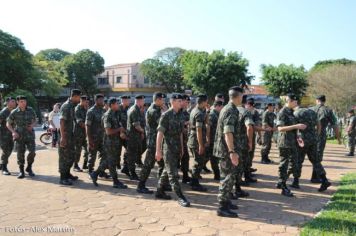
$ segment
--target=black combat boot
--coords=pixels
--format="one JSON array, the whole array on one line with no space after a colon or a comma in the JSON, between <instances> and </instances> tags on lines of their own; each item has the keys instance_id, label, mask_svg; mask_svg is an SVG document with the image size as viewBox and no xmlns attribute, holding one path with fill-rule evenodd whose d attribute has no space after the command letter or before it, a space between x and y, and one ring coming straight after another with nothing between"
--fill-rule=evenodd
<instances>
[{"instance_id":1,"label":"black combat boot","mask_svg":"<svg viewBox=\"0 0 356 236\"><path fill-rule=\"evenodd\" d=\"M279 181L276 185L277 190L278 189L282 189L282 185L283 183Z\"/></svg>"},{"instance_id":2,"label":"black combat boot","mask_svg":"<svg viewBox=\"0 0 356 236\"><path fill-rule=\"evenodd\" d=\"M190 207L190 203L185 197L181 191L180 189L177 193L178 199L178 204L184 207Z\"/></svg>"},{"instance_id":3,"label":"black combat boot","mask_svg":"<svg viewBox=\"0 0 356 236\"><path fill-rule=\"evenodd\" d=\"M327 188L331 186L331 184L326 177L326 175L324 174L322 175L321 176L322 182L320 188L318 190L319 192L323 192L323 191L327 190Z\"/></svg>"},{"instance_id":4,"label":"black combat boot","mask_svg":"<svg viewBox=\"0 0 356 236\"><path fill-rule=\"evenodd\" d=\"M140 181L138 184L136 191L139 193L146 194L153 194L153 191L148 189L145 185L145 181Z\"/></svg>"},{"instance_id":5,"label":"black combat boot","mask_svg":"<svg viewBox=\"0 0 356 236\"><path fill-rule=\"evenodd\" d=\"M132 177L130 175L130 172L128 168L127 164L124 163L124 165L122 169L121 168L121 172L128 176L128 177Z\"/></svg>"},{"instance_id":6,"label":"black combat boot","mask_svg":"<svg viewBox=\"0 0 356 236\"><path fill-rule=\"evenodd\" d=\"M73 176L69 171L67 174L67 178L72 181L75 181L79 179L78 176Z\"/></svg>"},{"instance_id":7,"label":"black combat boot","mask_svg":"<svg viewBox=\"0 0 356 236\"><path fill-rule=\"evenodd\" d=\"M113 188L123 189L127 189L128 187L128 186L124 184L120 181L118 179L114 179L113 182Z\"/></svg>"},{"instance_id":8,"label":"black combat boot","mask_svg":"<svg viewBox=\"0 0 356 236\"><path fill-rule=\"evenodd\" d=\"M209 169L208 168L206 165L201 169L207 174L209 174L213 172Z\"/></svg>"},{"instance_id":9,"label":"black combat boot","mask_svg":"<svg viewBox=\"0 0 356 236\"><path fill-rule=\"evenodd\" d=\"M244 198L249 196L249 193L245 191L242 190L240 185L239 184L235 184L235 190L236 188L235 193L235 197L236 199L240 198Z\"/></svg>"},{"instance_id":10,"label":"black combat boot","mask_svg":"<svg viewBox=\"0 0 356 236\"><path fill-rule=\"evenodd\" d=\"M238 210L238 206L235 204L233 204L231 200L228 200L227 203L228 208L231 210Z\"/></svg>"},{"instance_id":11,"label":"black combat boot","mask_svg":"<svg viewBox=\"0 0 356 236\"><path fill-rule=\"evenodd\" d=\"M78 164L79 163L74 163L73 171L74 170L76 172L83 172L82 168L81 170L80 168Z\"/></svg>"},{"instance_id":12,"label":"black combat boot","mask_svg":"<svg viewBox=\"0 0 356 236\"><path fill-rule=\"evenodd\" d=\"M293 183L288 186L298 189L300 189L299 180L298 178L294 178L293 182L291 182Z\"/></svg>"},{"instance_id":13,"label":"black combat boot","mask_svg":"<svg viewBox=\"0 0 356 236\"><path fill-rule=\"evenodd\" d=\"M157 190L155 196L157 199L170 200L171 200L171 196L167 195L163 190L162 188L157 188Z\"/></svg>"},{"instance_id":14,"label":"black combat boot","mask_svg":"<svg viewBox=\"0 0 356 236\"><path fill-rule=\"evenodd\" d=\"M189 184L191 182L191 178L189 176L187 171L185 171L183 172L182 183L187 184Z\"/></svg>"},{"instance_id":15,"label":"black combat boot","mask_svg":"<svg viewBox=\"0 0 356 236\"><path fill-rule=\"evenodd\" d=\"M2 174L5 175L10 175L12 174L8 171L7 166L7 164L3 164L2 167Z\"/></svg>"},{"instance_id":16,"label":"black combat boot","mask_svg":"<svg viewBox=\"0 0 356 236\"><path fill-rule=\"evenodd\" d=\"M88 168L88 162L85 160L84 160L82 168L83 170L87 170Z\"/></svg>"},{"instance_id":17,"label":"black combat boot","mask_svg":"<svg viewBox=\"0 0 356 236\"><path fill-rule=\"evenodd\" d=\"M353 154L355 153L351 152L347 154L344 155L348 157L353 157L355 155Z\"/></svg>"},{"instance_id":18,"label":"black combat boot","mask_svg":"<svg viewBox=\"0 0 356 236\"><path fill-rule=\"evenodd\" d=\"M281 190L282 188L281 194L288 197L292 197L294 196L292 192L288 189L285 183L282 183L281 186Z\"/></svg>"},{"instance_id":19,"label":"black combat boot","mask_svg":"<svg viewBox=\"0 0 356 236\"><path fill-rule=\"evenodd\" d=\"M67 186L72 185L72 182L71 181L67 179L65 174L60 174L60 179L59 183L62 185L66 185Z\"/></svg>"},{"instance_id":20,"label":"black combat boot","mask_svg":"<svg viewBox=\"0 0 356 236\"><path fill-rule=\"evenodd\" d=\"M251 173L249 172L245 172L245 182L248 183L256 183L257 181L257 179L252 178Z\"/></svg>"},{"instance_id":21,"label":"black combat boot","mask_svg":"<svg viewBox=\"0 0 356 236\"><path fill-rule=\"evenodd\" d=\"M19 179L23 179L25 177L24 166L25 165L20 165L19 168L20 171L17 178Z\"/></svg>"},{"instance_id":22,"label":"black combat boot","mask_svg":"<svg viewBox=\"0 0 356 236\"><path fill-rule=\"evenodd\" d=\"M200 184L198 179L192 178L191 181L191 186L193 191L203 192L207 192L207 188L206 188Z\"/></svg>"},{"instance_id":23,"label":"black combat boot","mask_svg":"<svg viewBox=\"0 0 356 236\"><path fill-rule=\"evenodd\" d=\"M230 211L229 207L229 203L227 202L220 202L219 205L219 207L217 211L217 215L223 217L237 218L238 216L238 214L234 212Z\"/></svg>"},{"instance_id":24,"label":"black combat boot","mask_svg":"<svg viewBox=\"0 0 356 236\"><path fill-rule=\"evenodd\" d=\"M219 168L213 168L214 178L214 180L220 181L221 177L220 175L220 171Z\"/></svg>"},{"instance_id":25,"label":"black combat boot","mask_svg":"<svg viewBox=\"0 0 356 236\"><path fill-rule=\"evenodd\" d=\"M108 179L112 179L111 175L107 173L104 171L103 171L99 173L99 177L101 178Z\"/></svg>"},{"instance_id":26,"label":"black combat boot","mask_svg":"<svg viewBox=\"0 0 356 236\"><path fill-rule=\"evenodd\" d=\"M130 180L140 181L139 180L139 179L135 171L130 171Z\"/></svg>"},{"instance_id":27,"label":"black combat boot","mask_svg":"<svg viewBox=\"0 0 356 236\"><path fill-rule=\"evenodd\" d=\"M32 169L32 163L30 164L28 164L27 168L25 170L29 175L30 177L34 177L35 175L35 174Z\"/></svg>"},{"instance_id":28,"label":"black combat boot","mask_svg":"<svg viewBox=\"0 0 356 236\"><path fill-rule=\"evenodd\" d=\"M313 183L321 183L321 179L319 178L318 177L315 171L313 169L312 176L310 182Z\"/></svg>"},{"instance_id":29,"label":"black combat boot","mask_svg":"<svg viewBox=\"0 0 356 236\"><path fill-rule=\"evenodd\" d=\"M98 178L98 174L97 171L93 171L89 173L89 175L92 181L95 186L99 186L97 182Z\"/></svg>"}]
</instances>

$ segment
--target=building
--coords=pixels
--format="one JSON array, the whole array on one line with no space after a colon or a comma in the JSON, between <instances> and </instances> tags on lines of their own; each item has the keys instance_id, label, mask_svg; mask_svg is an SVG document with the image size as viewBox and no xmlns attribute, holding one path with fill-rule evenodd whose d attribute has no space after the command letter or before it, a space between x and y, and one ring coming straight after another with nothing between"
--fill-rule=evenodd
<instances>
[{"instance_id":1,"label":"building","mask_svg":"<svg viewBox=\"0 0 356 236\"><path fill-rule=\"evenodd\" d=\"M146 78L141 74L139 69L140 65L139 63L129 63L125 64L118 64L110 66L105 67L105 71L96 77L97 81L98 88L105 96L110 97L118 97L124 94L132 95L132 97L138 94L142 94L147 97L146 102L148 103L152 102L152 94L157 91L163 91L163 87L158 84L151 84L148 78Z\"/></svg>"},{"instance_id":2,"label":"building","mask_svg":"<svg viewBox=\"0 0 356 236\"><path fill-rule=\"evenodd\" d=\"M280 98L269 95L267 90L266 90L265 86L261 85L249 85L249 87L245 89L244 93L245 93L247 98L254 98L255 102L255 107L258 109L262 110L266 107L268 103L271 103L275 105L279 103L280 103Z\"/></svg>"}]
</instances>

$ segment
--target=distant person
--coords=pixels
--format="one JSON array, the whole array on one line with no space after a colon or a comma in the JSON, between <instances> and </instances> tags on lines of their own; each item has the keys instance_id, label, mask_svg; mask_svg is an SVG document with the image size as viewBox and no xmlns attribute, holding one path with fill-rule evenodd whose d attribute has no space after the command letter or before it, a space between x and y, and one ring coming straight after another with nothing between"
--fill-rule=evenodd
<instances>
[{"instance_id":1,"label":"distant person","mask_svg":"<svg viewBox=\"0 0 356 236\"><path fill-rule=\"evenodd\" d=\"M352 109L350 110L349 110L347 115L348 117L346 129L346 132L348 136L349 149L349 153L345 155L350 157L354 156L355 147L356 129L356 117L353 109Z\"/></svg>"},{"instance_id":2,"label":"distant person","mask_svg":"<svg viewBox=\"0 0 356 236\"><path fill-rule=\"evenodd\" d=\"M51 129L52 135L52 147L56 147L56 146L58 139L58 133L60 126L60 115L59 111L61 103L57 103L53 106L53 110L49 113L49 128Z\"/></svg>"}]
</instances>

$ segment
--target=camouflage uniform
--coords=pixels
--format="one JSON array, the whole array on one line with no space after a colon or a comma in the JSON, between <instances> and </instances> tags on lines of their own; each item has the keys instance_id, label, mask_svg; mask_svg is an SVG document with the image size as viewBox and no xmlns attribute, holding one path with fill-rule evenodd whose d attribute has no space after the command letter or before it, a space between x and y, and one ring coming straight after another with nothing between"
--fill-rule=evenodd
<instances>
[{"instance_id":1,"label":"camouflage uniform","mask_svg":"<svg viewBox=\"0 0 356 236\"><path fill-rule=\"evenodd\" d=\"M147 150L143 168L142 169L140 175L140 181L144 181L145 182L148 178L150 174L151 170L154 166L156 160L155 159L156 146L157 130L159 120L161 116L161 108L153 103L152 103L148 109L146 115L146 119L147 127L146 125L147 146ZM164 165L164 164L163 160L162 160L158 162L159 167L158 178L159 178L163 171Z\"/></svg>"},{"instance_id":2,"label":"camouflage uniform","mask_svg":"<svg viewBox=\"0 0 356 236\"><path fill-rule=\"evenodd\" d=\"M100 152L100 156L101 158L100 162L102 162L105 153L103 145L104 131L104 129L101 122L102 122L102 118L105 112L103 108L96 105L95 105L89 109L86 116L86 126L88 126L90 130L90 134L94 144L94 148L92 150L89 146L89 153L88 168L90 173L94 168L98 151Z\"/></svg>"},{"instance_id":3,"label":"camouflage uniform","mask_svg":"<svg viewBox=\"0 0 356 236\"><path fill-rule=\"evenodd\" d=\"M164 169L162 174L158 182L158 188L163 190L165 183L169 182L171 186L174 192L179 196L181 195L181 188L178 179L178 171L177 166L180 159L181 149L181 137L183 130L183 124L180 112L176 113L171 107L169 110L162 114L157 130L163 133L164 137L163 142L163 151Z\"/></svg>"},{"instance_id":4,"label":"camouflage uniform","mask_svg":"<svg viewBox=\"0 0 356 236\"><path fill-rule=\"evenodd\" d=\"M127 150L128 159L127 164L128 164L128 168L131 174L135 172L135 163L137 160L140 155L141 157L142 151L143 146L142 148L143 141L141 138L141 134L140 132L136 130L135 126L140 125L144 130L145 124L145 120L144 116L139 107L135 104L135 105L131 107L128 111L127 128L128 135Z\"/></svg>"},{"instance_id":5,"label":"camouflage uniform","mask_svg":"<svg viewBox=\"0 0 356 236\"><path fill-rule=\"evenodd\" d=\"M197 128L202 128L202 136L204 148L207 141L206 138L206 111L196 106L192 111L190 115L190 131L188 141L188 146L190 149L194 159L194 163L192 171L192 179L197 180L198 180L200 174L202 169L204 167L206 155L205 154L201 155L199 155L198 150L199 147L197 135Z\"/></svg>"},{"instance_id":6,"label":"camouflage uniform","mask_svg":"<svg viewBox=\"0 0 356 236\"><path fill-rule=\"evenodd\" d=\"M333 126L337 125L336 124L336 120L331 110L327 107L323 105L318 105L312 108L318 115L318 118L320 122L321 126L321 131L319 137L317 148L317 152L319 156L320 161L324 160L323 159L323 155L326 143L327 135L326 129L329 123Z\"/></svg>"},{"instance_id":7,"label":"camouflage uniform","mask_svg":"<svg viewBox=\"0 0 356 236\"><path fill-rule=\"evenodd\" d=\"M189 126L184 124L189 121L190 117L190 113L186 110L182 110L181 113L182 118L184 125L183 134L183 148L184 152L182 157L180 161L180 167L182 172L187 174L189 170L189 153L187 144L188 140L188 130Z\"/></svg>"},{"instance_id":8,"label":"camouflage uniform","mask_svg":"<svg viewBox=\"0 0 356 236\"><path fill-rule=\"evenodd\" d=\"M291 131L283 132L279 132L278 146L280 154L279 175L279 182L285 184L288 178L288 170L289 162L291 162L291 168L295 169L299 169L298 164L298 154L297 150L296 129ZM296 119L293 114L293 110L287 107L283 107L280 111L277 116L277 127L290 126L296 124Z\"/></svg>"},{"instance_id":9,"label":"camouflage uniform","mask_svg":"<svg viewBox=\"0 0 356 236\"><path fill-rule=\"evenodd\" d=\"M214 109L209 112L208 120L210 128L210 142L211 142L209 147L207 150L206 154L207 160L210 160L211 164L214 174L220 175L219 174L219 169L218 158L217 158L213 155L214 141L216 132L217 124L219 116L219 112L216 110Z\"/></svg>"},{"instance_id":10,"label":"camouflage uniform","mask_svg":"<svg viewBox=\"0 0 356 236\"><path fill-rule=\"evenodd\" d=\"M11 112L7 107L6 107L1 110L0 115L0 141L2 152L0 163L2 165L7 165L8 163L8 159L12 152L14 145L14 143L11 131L6 127L6 121Z\"/></svg>"},{"instance_id":11,"label":"camouflage uniform","mask_svg":"<svg viewBox=\"0 0 356 236\"><path fill-rule=\"evenodd\" d=\"M213 155L220 159L219 162L220 171L222 179L220 182L218 197L219 204L226 204L230 200L229 197L230 193L231 193L236 180L237 173L241 173L243 168L242 164L239 135L239 112L235 105L230 101L220 112L217 127L214 145ZM239 163L237 166L233 166L230 157L228 148L225 139L225 134L232 133L233 135L233 140L235 151L239 156Z\"/></svg>"},{"instance_id":12,"label":"camouflage uniform","mask_svg":"<svg viewBox=\"0 0 356 236\"><path fill-rule=\"evenodd\" d=\"M270 152L272 142L273 132L274 131L265 131L263 135L262 145L261 152L261 156L262 160L267 159ZM263 113L262 118L262 124L265 128L266 127L274 128L274 121L276 118L276 116L274 112L270 112L267 110Z\"/></svg>"},{"instance_id":13,"label":"camouflage uniform","mask_svg":"<svg viewBox=\"0 0 356 236\"><path fill-rule=\"evenodd\" d=\"M16 141L17 152L18 166L24 166L25 162L25 152L27 147L29 152L27 156L27 161L28 165L32 165L33 162L36 155L35 150L35 134L33 129L30 131L27 130L27 126L32 124L36 120L36 116L35 111L30 107L26 107L25 111L21 111L19 107L17 107L11 112L7 119L7 122L14 127L16 131L19 135L19 137Z\"/></svg>"},{"instance_id":14,"label":"camouflage uniform","mask_svg":"<svg viewBox=\"0 0 356 236\"><path fill-rule=\"evenodd\" d=\"M349 133L348 134L349 154L354 154L355 148L356 129L356 116L354 115L352 115L352 116L348 118L347 125L347 127L351 125L351 132Z\"/></svg>"},{"instance_id":15,"label":"camouflage uniform","mask_svg":"<svg viewBox=\"0 0 356 236\"><path fill-rule=\"evenodd\" d=\"M87 109L79 104L75 107L75 123L74 127L75 145L75 163L79 163L82 150L83 148L84 150L84 163L88 163L88 154L89 156L88 148L88 144L86 138L86 133L85 128L80 127L83 125L85 126L85 124Z\"/></svg>"},{"instance_id":16,"label":"camouflage uniform","mask_svg":"<svg viewBox=\"0 0 356 236\"><path fill-rule=\"evenodd\" d=\"M127 116L129 107L124 108L122 104L119 106L119 110L117 112L117 117L118 115L122 128L123 126L126 130L127 128L127 121L128 117ZM119 156L117 166L120 166L121 160L122 147L124 147L125 148L124 157L123 159L126 164L127 162L127 140L123 139L120 138L120 146L118 147L119 149Z\"/></svg>"},{"instance_id":17,"label":"camouflage uniform","mask_svg":"<svg viewBox=\"0 0 356 236\"><path fill-rule=\"evenodd\" d=\"M249 171L252 166L255 151L256 141L256 131L254 130L253 134L252 145L252 149L253 150L249 151L249 159L248 157L247 162L246 166L248 169ZM251 113L251 117L253 121L255 126L260 126L260 117L258 111L255 109L252 110L254 111L248 111Z\"/></svg>"},{"instance_id":18,"label":"camouflage uniform","mask_svg":"<svg viewBox=\"0 0 356 236\"><path fill-rule=\"evenodd\" d=\"M241 156L243 171L238 172L236 182L241 184L241 181L242 173L245 172L247 176L250 171L250 168L249 163L250 155L248 149L249 149L248 142L247 130L246 126L252 125L253 126L255 124L252 118L252 116L250 112L246 109L240 106L237 107L237 108L239 112L239 120L237 128L238 132L237 136L239 141L238 144L239 149L241 153Z\"/></svg>"},{"instance_id":19,"label":"camouflage uniform","mask_svg":"<svg viewBox=\"0 0 356 236\"><path fill-rule=\"evenodd\" d=\"M325 175L325 171L317 154L317 146L318 138L317 131L316 127L318 123L317 115L316 112L310 109L303 108L299 108L293 112L296 119L296 123L301 123L307 126L305 130L298 131L301 137L304 142L304 147L300 147L297 144L298 152L298 165L296 165L299 169L294 170L290 167L289 174L293 173L293 177L300 179L302 167L306 154L313 166L313 170L317 173L318 176Z\"/></svg>"},{"instance_id":20,"label":"camouflage uniform","mask_svg":"<svg viewBox=\"0 0 356 236\"><path fill-rule=\"evenodd\" d=\"M60 111L60 120L64 120L64 127L66 135L66 140L67 144L65 148L61 147L60 142L61 138L59 138L59 146L58 150L59 156L59 173L63 176L68 177L69 173L70 173L70 169L74 162L75 156L75 140L74 131L75 115L74 113L75 109L75 105L69 98L61 107L59 113ZM59 136L63 135L59 131Z\"/></svg>"}]
</instances>

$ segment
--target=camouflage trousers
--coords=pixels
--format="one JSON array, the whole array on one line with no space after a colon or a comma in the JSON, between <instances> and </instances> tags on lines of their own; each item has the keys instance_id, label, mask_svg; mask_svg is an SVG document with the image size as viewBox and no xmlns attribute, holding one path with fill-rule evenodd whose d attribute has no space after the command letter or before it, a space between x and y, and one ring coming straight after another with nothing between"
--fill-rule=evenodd
<instances>
[{"instance_id":1,"label":"camouflage trousers","mask_svg":"<svg viewBox=\"0 0 356 236\"><path fill-rule=\"evenodd\" d=\"M210 145L209 148L206 149L206 154L205 165L210 159L210 163L214 173L219 173L219 159L213 155L213 150L214 146L212 145Z\"/></svg>"},{"instance_id":2,"label":"camouflage trousers","mask_svg":"<svg viewBox=\"0 0 356 236\"><path fill-rule=\"evenodd\" d=\"M322 132L319 136L318 142L317 145L317 153L319 157L320 161L324 160L323 159L324 151L326 144L327 137L325 132L324 134L323 130Z\"/></svg>"},{"instance_id":3,"label":"camouflage trousers","mask_svg":"<svg viewBox=\"0 0 356 236\"><path fill-rule=\"evenodd\" d=\"M266 131L265 133L264 131L262 144L261 151L261 155L262 159L264 158L268 158L268 156L270 152L272 144L272 142L273 132L270 132Z\"/></svg>"},{"instance_id":4,"label":"camouflage trousers","mask_svg":"<svg viewBox=\"0 0 356 236\"><path fill-rule=\"evenodd\" d=\"M233 166L233 165L229 156L219 160L219 165L220 169L221 177L218 195L217 198L219 203L226 203L230 198L230 193L231 193L239 175L243 172L243 162L241 156L241 152L240 154L239 163L237 166Z\"/></svg>"},{"instance_id":5,"label":"camouflage trousers","mask_svg":"<svg viewBox=\"0 0 356 236\"><path fill-rule=\"evenodd\" d=\"M311 144L313 145L307 145L302 148L298 146L298 156L296 168L298 168L297 170L293 170L291 164L288 171L288 174L293 174L294 179L295 178L300 178L302 170L302 166L305 159L306 154L307 155L310 162L311 162L313 167L313 171L317 174L317 176L325 175L326 173L319 157L317 154L317 148L316 144Z\"/></svg>"},{"instance_id":6,"label":"camouflage trousers","mask_svg":"<svg viewBox=\"0 0 356 236\"><path fill-rule=\"evenodd\" d=\"M245 161L247 162L246 165L248 169L249 170L252 166L254 157L256 142L256 133L253 134L252 145L252 150L248 152L249 156L249 158Z\"/></svg>"},{"instance_id":7,"label":"camouflage trousers","mask_svg":"<svg viewBox=\"0 0 356 236\"><path fill-rule=\"evenodd\" d=\"M117 172L116 169L117 161L119 157L119 151L118 147L120 146L120 141L118 140L106 140L104 143L104 153L106 154L101 157L100 163L97 169L98 173L102 173L103 172L107 169L109 169L110 175L112 176L113 180L117 180L118 178Z\"/></svg>"},{"instance_id":8,"label":"camouflage trousers","mask_svg":"<svg viewBox=\"0 0 356 236\"><path fill-rule=\"evenodd\" d=\"M178 195L181 193L181 188L179 182L178 170L177 165L178 167L178 162L180 159L180 153L173 153L169 150L164 149L163 152L164 168L162 174L159 179L158 184L158 188L163 188L165 184L169 182L174 192Z\"/></svg>"},{"instance_id":9,"label":"camouflage trousers","mask_svg":"<svg viewBox=\"0 0 356 236\"><path fill-rule=\"evenodd\" d=\"M355 142L356 136L356 134L351 134L353 135L348 135L348 136L349 152L354 154L355 149L355 145L356 141Z\"/></svg>"},{"instance_id":10,"label":"camouflage trousers","mask_svg":"<svg viewBox=\"0 0 356 236\"><path fill-rule=\"evenodd\" d=\"M144 159L144 164L141 170L140 175L140 181L142 181L146 182L156 162L155 155L156 147L154 146L150 147L148 147L146 154L145 161ZM163 172L164 166L164 161L162 158L162 160L157 162L158 166L159 166L158 171L158 180Z\"/></svg>"},{"instance_id":11,"label":"camouflage trousers","mask_svg":"<svg viewBox=\"0 0 356 236\"><path fill-rule=\"evenodd\" d=\"M93 170L95 165L96 160L98 152L99 152L100 164L104 159L106 154L104 148L103 142L100 138L99 140L94 141L95 146L91 149L89 146L89 153L88 166L89 172Z\"/></svg>"},{"instance_id":12,"label":"camouflage trousers","mask_svg":"<svg viewBox=\"0 0 356 236\"><path fill-rule=\"evenodd\" d=\"M183 146L184 152L182 157L180 161L180 168L183 173L187 173L189 170L189 160L190 158L188 148L186 142L183 141Z\"/></svg>"},{"instance_id":13,"label":"camouflage trousers","mask_svg":"<svg viewBox=\"0 0 356 236\"><path fill-rule=\"evenodd\" d=\"M244 173L248 173L250 172L250 168L248 160L250 159L250 155L248 149L243 149L240 151L241 157L240 155L241 167L241 171L238 172L237 179L236 183L241 183L242 179L243 172Z\"/></svg>"},{"instance_id":14,"label":"camouflage trousers","mask_svg":"<svg viewBox=\"0 0 356 236\"><path fill-rule=\"evenodd\" d=\"M36 154L35 150L36 146L35 143L35 139L34 134L33 136L24 138L21 139L16 141L17 157L17 161L19 166L25 165L25 155L26 149L28 150L27 161L28 164L32 164L34 161Z\"/></svg>"},{"instance_id":15,"label":"camouflage trousers","mask_svg":"<svg viewBox=\"0 0 356 236\"><path fill-rule=\"evenodd\" d=\"M198 179L203 168L206 162L206 153L202 154L204 155L199 155L197 148L190 148L190 150L193 156L194 160L194 162L192 170L192 178L194 179Z\"/></svg>"},{"instance_id":16,"label":"camouflage trousers","mask_svg":"<svg viewBox=\"0 0 356 236\"><path fill-rule=\"evenodd\" d=\"M8 160L13 150L14 146L14 142L11 136L10 138L4 139L1 140L1 145L2 153L0 163L1 164L7 165L8 164Z\"/></svg>"},{"instance_id":17,"label":"camouflage trousers","mask_svg":"<svg viewBox=\"0 0 356 236\"><path fill-rule=\"evenodd\" d=\"M61 147L60 144L60 139L62 138L59 138L59 144L58 148L59 160L59 173L65 175L70 173L70 169L72 166L74 162L75 156L75 151L74 138L72 137L67 137L67 143L66 147Z\"/></svg>"},{"instance_id":18,"label":"camouflage trousers","mask_svg":"<svg viewBox=\"0 0 356 236\"><path fill-rule=\"evenodd\" d=\"M123 139L120 138L120 144L118 148L119 150L119 156L117 162L117 166L120 166L121 164L121 159L122 149L124 146L125 150L123 159L127 164L127 140Z\"/></svg>"},{"instance_id":19,"label":"camouflage trousers","mask_svg":"<svg viewBox=\"0 0 356 236\"><path fill-rule=\"evenodd\" d=\"M288 173L288 168L291 170L295 171L299 170L298 164L298 158L299 160L297 148L279 148L280 157L279 172L279 182L284 183L286 182L289 176Z\"/></svg>"},{"instance_id":20,"label":"camouflage trousers","mask_svg":"<svg viewBox=\"0 0 356 236\"><path fill-rule=\"evenodd\" d=\"M139 135L138 137L130 137L127 143L127 165L130 172L134 172L136 167L135 163L136 165L137 160L141 159L142 151L143 140L142 140Z\"/></svg>"},{"instance_id":21,"label":"camouflage trousers","mask_svg":"<svg viewBox=\"0 0 356 236\"><path fill-rule=\"evenodd\" d=\"M77 136L75 140L75 160L74 162L78 164L80 160L80 155L81 157L82 150L84 150L84 162L88 162L89 151L88 150L88 144L85 136Z\"/></svg>"}]
</instances>

